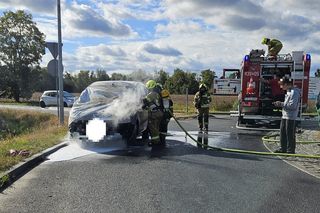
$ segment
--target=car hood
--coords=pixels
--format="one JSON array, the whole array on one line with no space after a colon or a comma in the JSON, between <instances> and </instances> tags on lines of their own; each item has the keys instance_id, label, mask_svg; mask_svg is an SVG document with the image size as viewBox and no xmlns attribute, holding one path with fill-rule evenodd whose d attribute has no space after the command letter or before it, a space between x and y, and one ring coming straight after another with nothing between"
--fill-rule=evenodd
<instances>
[{"instance_id":1,"label":"car hood","mask_svg":"<svg viewBox=\"0 0 320 213\"><path fill-rule=\"evenodd\" d=\"M98 118L102 119L106 121L112 121L115 126L119 123L125 123L130 122L132 116L134 116L142 107L142 100L145 96L147 92L145 86L141 83L137 82L115 81L108 81L104 82L97 82L93 84L88 87L82 92L80 96L75 102L70 112L69 121L69 125L74 122L82 120L90 120L94 118Z\"/></svg>"}]
</instances>

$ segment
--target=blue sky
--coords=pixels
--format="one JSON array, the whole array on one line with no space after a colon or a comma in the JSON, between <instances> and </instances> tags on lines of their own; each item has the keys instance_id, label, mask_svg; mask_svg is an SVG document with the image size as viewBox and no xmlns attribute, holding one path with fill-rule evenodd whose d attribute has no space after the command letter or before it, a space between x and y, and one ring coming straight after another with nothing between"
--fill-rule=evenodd
<instances>
[{"instance_id":1,"label":"blue sky","mask_svg":"<svg viewBox=\"0 0 320 213\"><path fill-rule=\"evenodd\" d=\"M129 73L140 69L149 72L161 69L171 73L176 68L181 68L189 71L198 72L204 69L213 69L220 75L222 68L239 68L243 56L253 49L267 48L259 43L263 37L277 38L283 42L284 46L281 53L287 53L297 50L302 50L312 55L312 72L319 67L320 52L318 48L320 44L320 4L315 0L298 1L294 0L198 0L165 0L161 1L147 0L124 0L120 1L94 0L61 0L62 15L63 59L65 70L71 72L86 70L105 69L109 73L116 72ZM24 9L31 13L40 30L45 33L47 41L57 41L56 0L0 0L0 11ZM48 52L43 58L41 65L45 66L51 60L51 56Z\"/></svg>"}]
</instances>

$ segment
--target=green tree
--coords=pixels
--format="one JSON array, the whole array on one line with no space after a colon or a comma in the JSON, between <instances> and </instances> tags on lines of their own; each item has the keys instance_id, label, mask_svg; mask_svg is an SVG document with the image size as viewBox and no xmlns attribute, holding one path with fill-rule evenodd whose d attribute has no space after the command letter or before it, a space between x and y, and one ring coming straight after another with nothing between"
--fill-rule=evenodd
<instances>
[{"instance_id":1,"label":"green tree","mask_svg":"<svg viewBox=\"0 0 320 213\"><path fill-rule=\"evenodd\" d=\"M98 81L106 81L110 80L110 78L108 74L107 74L105 70L101 70L99 68L96 72L96 77Z\"/></svg>"},{"instance_id":2,"label":"green tree","mask_svg":"<svg viewBox=\"0 0 320 213\"><path fill-rule=\"evenodd\" d=\"M86 87L90 85L91 82L90 77L90 71L86 71L82 70L76 75L75 84L77 92L79 92L83 91Z\"/></svg>"},{"instance_id":3,"label":"green tree","mask_svg":"<svg viewBox=\"0 0 320 213\"><path fill-rule=\"evenodd\" d=\"M215 76L215 72L210 70L211 69L209 69L201 71L201 73L202 83L203 83L207 85L209 89L212 88L212 84Z\"/></svg>"},{"instance_id":4,"label":"green tree","mask_svg":"<svg viewBox=\"0 0 320 213\"><path fill-rule=\"evenodd\" d=\"M13 97L17 101L19 101L20 97L26 98L30 98L35 87L33 80L35 76L40 70L38 66L45 49L45 35L37 29L36 23L32 21L32 16L21 10L16 11L18 12L4 12L2 17L0 17L0 62L5 68L6 76L8 77L8 81L6 81L6 91L9 97Z\"/></svg>"},{"instance_id":5,"label":"green tree","mask_svg":"<svg viewBox=\"0 0 320 213\"><path fill-rule=\"evenodd\" d=\"M64 90L68 92L72 92L70 93L76 92L76 83L75 78L71 73L67 72L64 75Z\"/></svg>"},{"instance_id":6,"label":"green tree","mask_svg":"<svg viewBox=\"0 0 320 213\"><path fill-rule=\"evenodd\" d=\"M318 68L315 73L315 77L316 77L320 78L320 69Z\"/></svg>"},{"instance_id":7,"label":"green tree","mask_svg":"<svg viewBox=\"0 0 320 213\"><path fill-rule=\"evenodd\" d=\"M127 79L126 76L120 73L112 73L111 78L111 80L126 80Z\"/></svg>"},{"instance_id":8,"label":"green tree","mask_svg":"<svg viewBox=\"0 0 320 213\"><path fill-rule=\"evenodd\" d=\"M165 85L165 84L169 77L169 74L163 70L158 71L160 72L156 72L157 78L156 76L156 80L155 78L156 82L160 83L161 85Z\"/></svg>"},{"instance_id":9,"label":"green tree","mask_svg":"<svg viewBox=\"0 0 320 213\"><path fill-rule=\"evenodd\" d=\"M165 87L173 94L185 94L186 90L186 88L188 88L189 94L194 94L197 92L199 84L197 80L196 79L196 73L194 73L186 72L178 68L176 70L175 68L173 75L166 80Z\"/></svg>"}]
</instances>

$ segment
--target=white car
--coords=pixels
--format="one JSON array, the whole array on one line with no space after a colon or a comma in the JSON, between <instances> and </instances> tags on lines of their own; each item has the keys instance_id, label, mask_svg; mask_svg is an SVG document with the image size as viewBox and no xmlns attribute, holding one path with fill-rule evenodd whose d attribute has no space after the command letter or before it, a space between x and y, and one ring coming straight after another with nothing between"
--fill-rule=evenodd
<instances>
[{"instance_id":1,"label":"white car","mask_svg":"<svg viewBox=\"0 0 320 213\"><path fill-rule=\"evenodd\" d=\"M45 91L40 98L40 107L44 108L48 106L57 106L57 91L55 90L48 90L50 91ZM63 96L64 107L72 107L76 99L76 97L72 94L65 91L64 92L64 98Z\"/></svg>"}]
</instances>

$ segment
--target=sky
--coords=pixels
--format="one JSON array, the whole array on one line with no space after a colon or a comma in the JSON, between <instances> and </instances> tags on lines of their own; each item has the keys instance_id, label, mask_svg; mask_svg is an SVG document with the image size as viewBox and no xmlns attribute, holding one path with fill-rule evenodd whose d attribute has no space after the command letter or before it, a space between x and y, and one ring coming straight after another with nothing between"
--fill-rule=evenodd
<instances>
[{"instance_id":1,"label":"sky","mask_svg":"<svg viewBox=\"0 0 320 213\"><path fill-rule=\"evenodd\" d=\"M253 49L267 49L261 43L262 37L276 38L282 41L283 45L282 54L301 50L312 55L312 74L320 65L320 5L318 0L307 0L303 1L291 0L164 0L152 0L61 0L62 23L63 57L64 70L70 72L76 72L80 70L90 70L103 69L110 73L116 72L125 73L140 70L152 72L162 69L171 74L176 67L187 71L196 72L206 69L214 70L220 75L223 68L239 68L243 57ZM46 36L46 42L57 42L57 29L56 0L0 0L0 12L11 10L23 9L32 14L37 26ZM47 49L40 65L45 66L53 58Z\"/></svg>"}]
</instances>

